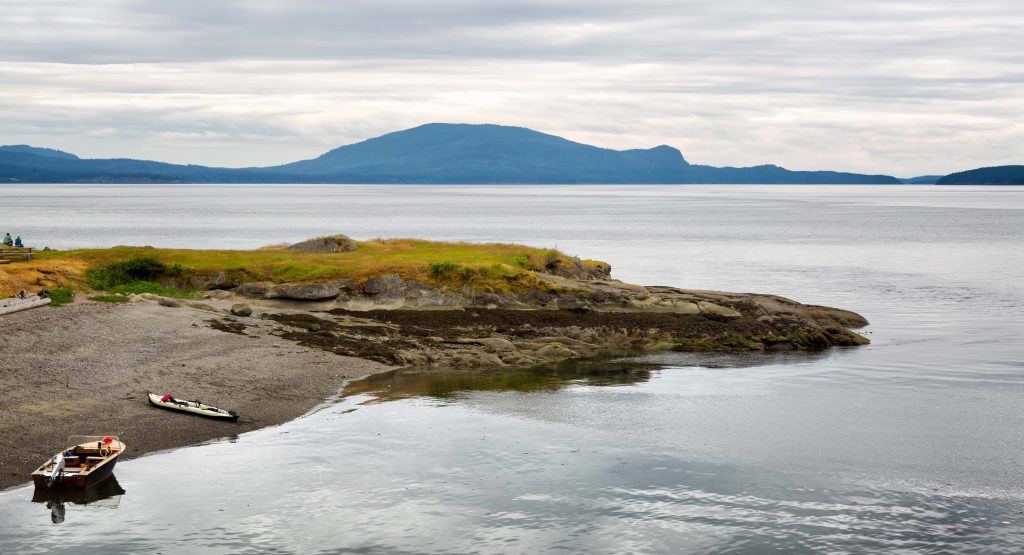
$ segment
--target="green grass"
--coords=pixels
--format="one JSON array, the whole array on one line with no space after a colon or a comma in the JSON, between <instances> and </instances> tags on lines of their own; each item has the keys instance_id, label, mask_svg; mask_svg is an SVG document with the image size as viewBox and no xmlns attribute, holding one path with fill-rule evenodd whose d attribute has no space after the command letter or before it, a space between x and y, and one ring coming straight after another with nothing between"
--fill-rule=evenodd
<instances>
[{"instance_id":1,"label":"green grass","mask_svg":"<svg viewBox=\"0 0 1024 555\"><path fill-rule=\"evenodd\" d=\"M124 295L148 293L161 296L184 299L194 299L198 297L196 293L165 286L151 281L135 281L125 284L116 286L106 289L109 293Z\"/></svg>"},{"instance_id":2,"label":"green grass","mask_svg":"<svg viewBox=\"0 0 1024 555\"><path fill-rule=\"evenodd\" d=\"M51 301L49 306L54 307L58 307L75 302L74 301L75 292L72 288L67 287L63 288L59 288L51 289L47 292Z\"/></svg>"},{"instance_id":3,"label":"green grass","mask_svg":"<svg viewBox=\"0 0 1024 555\"><path fill-rule=\"evenodd\" d=\"M105 295L98 295L90 297L89 296L89 300L100 302L121 303L128 302L129 300L126 296L120 295L113 295L107 294Z\"/></svg>"}]
</instances>

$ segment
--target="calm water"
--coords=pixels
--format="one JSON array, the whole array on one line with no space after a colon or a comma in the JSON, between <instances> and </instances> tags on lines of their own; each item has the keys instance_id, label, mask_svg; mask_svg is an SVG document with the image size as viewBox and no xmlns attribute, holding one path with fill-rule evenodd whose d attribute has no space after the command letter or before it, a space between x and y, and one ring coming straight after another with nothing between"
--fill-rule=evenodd
<instances>
[{"instance_id":1,"label":"calm water","mask_svg":"<svg viewBox=\"0 0 1024 555\"><path fill-rule=\"evenodd\" d=\"M402 237L528 243L610 261L618 278L640 283L774 293L855 310L870 318L871 346L816 355L677 355L531 371L396 373L357 383L339 400L299 420L232 439L130 461L117 467L118 489L95 503L33 503L30 487L0 493L0 552L73 552L102 547L109 552L221 553L654 552L910 552L1017 553L1024 551L1024 274L1024 188L850 187L674 187L32 186L0 186L0 225L36 244L59 248L124 244L244 248L343 231L357 238Z\"/></svg>"}]
</instances>

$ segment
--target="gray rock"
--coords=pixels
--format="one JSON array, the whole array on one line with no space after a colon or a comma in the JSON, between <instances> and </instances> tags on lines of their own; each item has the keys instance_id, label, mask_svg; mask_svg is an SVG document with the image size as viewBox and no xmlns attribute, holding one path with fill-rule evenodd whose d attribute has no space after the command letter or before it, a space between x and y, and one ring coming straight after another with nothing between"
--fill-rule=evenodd
<instances>
[{"instance_id":1,"label":"gray rock","mask_svg":"<svg viewBox=\"0 0 1024 555\"><path fill-rule=\"evenodd\" d=\"M315 238L291 245L287 248L293 251L318 254L348 252L356 250L356 245L350 238L344 235L331 236Z\"/></svg>"},{"instance_id":2,"label":"gray rock","mask_svg":"<svg viewBox=\"0 0 1024 555\"><path fill-rule=\"evenodd\" d=\"M328 300L336 298L340 293L340 289L337 283L310 283L308 284L282 284L274 287L267 293L267 297L272 298L279 298L297 300Z\"/></svg>"},{"instance_id":3,"label":"gray rock","mask_svg":"<svg viewBox=\"0 0 1024 555\"><path fill-rule=\"evenodd\" d=\"M502 301L501 297L493 293L488 292L477 295L474 299L474 304L487 307L497 307Z\"/></svg>"},{"instance_id":4,"label":"gray rock","mask_svg":"<svg viewBox=\"0 0 1024 555\"><path fill-rule=\"evenodd\" d=\"M188 277L185 283L186 287L191 289L202 290L223 289L232 287L234 284L229 284L225 272L214 272L207 274L197 274Z\"/></svg>"},{"instance_id":5,"label":"gray rock","mask_svg":"<svg viewBox=\"0 0 1024 555\"><path fill-rule=\"evenodd\" d=\"M208 304L196 302L189 302L188 306L194 309L202 310L216 313L220 313L221 311L214 307Z\"/></svg>"},{"instance_id":6,"label":"gray rock","mask_svg":"<svg viewBox=\"0 0 1024 555\"><path fill-rule=\"evenodd\" d=\"M552 361L565 360L577 357L579 355L561 343L554 342L546 345L536 351L536 355L544 359Z\"/></svg>"},{"instance_id":7,"label":"gray rock","mask_svg":"<svg viewBox=\"0 0 1024 555\"><path fill-rule=\"evenodd\" d=\"M376 297L396 298L404 296L406 288L405 284L398 274L391 274L379 277L370 280L364 284L363 289L364 293L371 296Z\"/></svg>"},{"instance_id":8,"label":"gray rock","mask_svg":"<svg viewBox=\"0 0 1024 555\"><path fill-rule=\"evenodd\" d=\"M269 291L268 285L263 283L244 283L232 290L236 293L240 295L252 298L266 298Z\"/></svg>"},{"instance_id":9,"label":"gray rock","mask_svg":"<svg viewBox=\"0 0 1024 555\"><path fill-rule=\"evenodd\" d=\"M164 297L160 297L157 301L159 305L166 307L170 307L174 308L181 307L181 303L176 300Z\"/></svg>"},{"instance_id":10,"label":"gray rock","mask_svg":"<svg viewBox=\"0 0 1024 555\"><path fill-rule=\"evenodd\" d=\"M241 317L246 317L251 316L253 311L250 305L246 303L238 303L233 305L230 309L230 314Z\"/></svg>"},{"instance_id":11,"label":"gray rock","mask_svg":"<svg viewBox=\"0 0 1024 555\"><path fill-rule=\"evenodd\" d=\"M213 290L202 293L202 298L207 299L223 300L231 297L233 295L229 292L224 290Z\"/></svg>"}]
</instances>

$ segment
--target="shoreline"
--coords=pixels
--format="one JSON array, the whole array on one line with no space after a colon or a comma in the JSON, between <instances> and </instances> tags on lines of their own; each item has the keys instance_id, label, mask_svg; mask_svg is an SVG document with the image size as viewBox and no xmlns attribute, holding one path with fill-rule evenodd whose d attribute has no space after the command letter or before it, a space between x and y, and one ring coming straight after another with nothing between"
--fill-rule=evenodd
<instances>
[{"instance_id":1,"label":"shoreline","mask_svg":"<svg viewBox=\"0 0 1024 555\"><path fill-rule=\"evenodd\" d=\"M291 421L305 414L341 392L348 382L393 368L382 364L308 348L268 334L242 336L213 329L207 322L213 315L205 310L188 307L169 309L156 303L79 303L54 309L45 307L3 317L5 340L0 352L0 373L6 386L0 393L0 469L0 491L30 483L29 473L62 448L67 437L76 434L118 435L128 446L124 461L155 452L189 446ZM172 392L183 398L197 398L240 412L238 424L173 413L150 406L146 398L147 390Z\"/></svg>"},{"instance_id":2,"label":"shoreline","mask_svg":"<svg viewBox=\"0 0 1024 555\"><path fill-rule=\"evenodd\" d=\"M607 275L607 266L578 264L567 270L584 274L580 279L544 274L536 278L552 286L516 295L454 291L405 280L393 274L371 279L360 289L341 282L288 284L267 290L262 284L245 284L230 291L209 287L198 302L149 294L130 294L117 303L85 301L54 308L39 308L2 316L5 342L0 347L0 373L6 385L0 394L0 453L0 490L24 484L30 472L62 448L69 435L116 435L128 445L126 460L157 451L184 447L294 420L342 391L350 381L398 368L495 368L527 367L578 360L595 360L624 353L679 351L813 351L866 344L869 340L849 330L868 324L862 316L846 310L800 303L773 295L731 293L632 285L590 274ZM150 391L203 401L240 413L239 423L224 422L152 408L145 395ZM329 301L307 299L321 294L331 288ZM287 292L290 299L266 291Z\"/></svg>"}]
</instances>

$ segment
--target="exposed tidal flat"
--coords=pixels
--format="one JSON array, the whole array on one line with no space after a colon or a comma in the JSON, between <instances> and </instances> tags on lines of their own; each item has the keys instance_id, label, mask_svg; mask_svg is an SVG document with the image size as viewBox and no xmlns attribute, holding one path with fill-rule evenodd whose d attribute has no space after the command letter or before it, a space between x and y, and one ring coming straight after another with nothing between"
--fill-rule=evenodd
<instances>
[{"instance_id":1,"label":"exposed tidal flat","mask_svg":"<svg viewBox=\"0 0 1024 555\"><path fill-rule=\"evenodd\" d=\"M382 188L378 187L68 188L18 189L1 200L14 231L45 224L24 210L44 203L58 217L36 236L66 237L52 247L135 245L250 248L343 230L355 237L396 236L523 243L607 261L622 281L712 290L772 292L808 303L849 308L870 320L871 345L816 353L674 353L553 369L384 373L349 386L341 402L285 424L219 442L125 462L116 473L125 492L114 512L94 505L69 505L64 525L52 526L48 508L28 502L31 492L20 488L0 495L1 536L16 551L72 551L101 546L128 552L154 548L229 552L248 551L512 552L566 550L579 552L786 551L1018 552L1022 539L1022 434L1021 325L1024 221L1020 194L1004 188L960 189L849 187L438 187ZM198 470L168 474L167 467ZM223 461L245 461L244 470Z\"/></svg>"}]
</instances>

